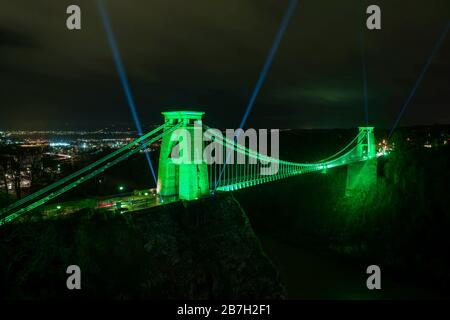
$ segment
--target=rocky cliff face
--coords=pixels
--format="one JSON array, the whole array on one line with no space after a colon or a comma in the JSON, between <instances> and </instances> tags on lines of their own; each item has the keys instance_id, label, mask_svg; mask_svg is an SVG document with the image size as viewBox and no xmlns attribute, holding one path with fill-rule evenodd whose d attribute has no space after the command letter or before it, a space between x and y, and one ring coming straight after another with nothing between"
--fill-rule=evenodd
<instances>
[{"instance_id":1,"label":"rocky cliff face","mask_svg":"<svg viewBox=\"0 0 450 320\"><path fill-rule=\"evenodd\" d=\"M237 201L229 195L185 203L176 203L137 213L115 216L84 212L72 217L52 221L26 222L0 228L0 247L1 297L6 298L109 298L122 299L145 298L199 299L268 298L284 298L284 290L280 284L277 272L263 252L244 212ZM66 286L66 268L70 265L78 265L81 269L81 290L68 290Z\"/></svg>"}]
</instances>

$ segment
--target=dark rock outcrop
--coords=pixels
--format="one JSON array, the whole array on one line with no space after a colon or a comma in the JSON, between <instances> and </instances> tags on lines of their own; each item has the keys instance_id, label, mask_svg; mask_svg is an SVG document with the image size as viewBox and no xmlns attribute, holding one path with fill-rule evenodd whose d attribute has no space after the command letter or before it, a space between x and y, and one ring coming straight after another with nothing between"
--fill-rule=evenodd
<instances>
[{"instance_id":1,"label":"dark rock outcrop","mask_svg":"<svg viewBox=\"0 0 450 320\"><path fill-rule=\"evenodd\" d=\"M277 272L263 252L245 214L236 200L230 194L188 203L176 203L139 212L113 216L106 214L83 212L71 217L55 220L27 222L0 227L0 271L1 295L3 299L25 298L30 299L103 298L126 299L144 298L199 299L229 299L284 298L284 290L280 284ZM81 267L81 290L68 290L66 286L66 268L73 264Z\"/></svg>"}]
</instances>

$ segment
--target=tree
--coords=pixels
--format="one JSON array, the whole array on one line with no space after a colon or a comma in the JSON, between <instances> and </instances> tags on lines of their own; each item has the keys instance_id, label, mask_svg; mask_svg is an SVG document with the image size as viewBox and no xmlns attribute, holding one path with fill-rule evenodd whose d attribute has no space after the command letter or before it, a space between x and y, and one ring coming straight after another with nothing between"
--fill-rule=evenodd
<instances>
[{"instance_id":1,"label":"tree","mask_svg":"<svg viewBox=\"0 0 450 320\"><path fill-rule=\"evenodd\" d=\"M0 157L0 178L1 183L4 187L5 194L7 195L9 194L7 176L9 168L9 158L2 153L2 154Z\"/></svg>"},{"instance_id":2,"label":"tree","mask_svg":"<svg viewBox=\"0 0 450 320\"><path fill-rule=\"evenodd\" d=\"M14 154L12 158L11 169L12 167L13 184L17 199L21 199L22 192L21 191L22 173L23 163L24 157L22 151L18 148L16 148Z\"/></svg>"}]
</instances>

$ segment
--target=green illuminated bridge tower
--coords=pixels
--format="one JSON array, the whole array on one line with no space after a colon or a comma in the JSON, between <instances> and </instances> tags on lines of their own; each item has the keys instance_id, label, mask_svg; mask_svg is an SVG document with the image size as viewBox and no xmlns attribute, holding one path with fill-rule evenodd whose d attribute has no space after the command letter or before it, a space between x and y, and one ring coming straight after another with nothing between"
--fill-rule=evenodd
<instances>
[{"instance_id":1,"label":"green illuminated bridge tower","mask_svg":"<svg viewBox=\"0 0 450 320\"><path fill-rule=\"evenodd\" d=\"M369 192L372 187L377 183L377 154L373 127L359 127L359 131L360 133L355 156L363 160L358 162L352 163L348 165L347 174L347 178L346 195L350 196L362 192Z\"/></svg>"},{"instance_id":2,"label":"green illuminated bridge tower","mask_svg":"<svg viewBox=\"0 0 450 320\"><path fill-rule=\"evenodd\" d=\"M225 137L220 130L211 129L202 122L203 112L187 111L163 112L165 120L164 124L93 163L0 210L0 226L21 216L93 178L120 162L139 152L145 151L149 145L161 141L157 191L160 196L189 201L218 192L232 191L308 173L320 172L325 173L335 167L348 165L346 194L350 196L355 195L362 191L367 193L377 182L377 158L383 155L376 152L374 133L374 127L360 127L357 135L347 146L328 158L316 162L299 163L282 160L268 155L261 151L250 149L245 146L246 141L240 141L239 136ZM215 160L206 162L205 155Z\"/></svg>"},{"instance_id":3,"label":"green illuminated bridge tower","mask_svg":"<svg viewBox=\"0 0 450 320\"><path fill-rule=\"evenodd\" d=\"M172 134L167 134L163 136L161 147L159 161L157 192L163 197L170 196L176 196L182 200L193 200L205 195L209 194L208 176L207 165L203 158L203 145L202 118L203 112L185 111L179 111L177 112L163 112L165 119L165 126L164 131L169 130L178 125L182 126ZM177 147L180 149L176 154L180 157L187 156L182 153L187 151L191 153L188 158L193 161L177 164L175 163L174 154ZM179 148L181 143L186 143L185 148ZM184 134L177 134L181 130Z\"/></svg>"}]
</instances>

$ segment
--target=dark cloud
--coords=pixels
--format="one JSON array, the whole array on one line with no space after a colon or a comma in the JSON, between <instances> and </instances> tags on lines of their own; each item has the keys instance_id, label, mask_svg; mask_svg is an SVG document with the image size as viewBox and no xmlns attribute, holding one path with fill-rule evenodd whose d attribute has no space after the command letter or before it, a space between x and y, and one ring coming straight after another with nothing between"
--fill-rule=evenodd
<instances>
[{"instance_id":1,"label":"dark cloud","mask_svg":"<svg viewBox=\"0 0 450 320\"><path fill-rule=\"evenodd\" d=\"M35 47L35 43L32 40L27 34L23 34L19 32L11 30L9 30L3 27L4 28L0 28L0 48L6 49L3 47L15 47L26 48L30 49Z\"/></svg>"},{"instance_id":2,"label":"dark cloud","mask_svg":"<svg viewBox=\"0 0 450 320\"><path fill-rule=\"evenodd\" d=\"M366 54L369 94L370 120L377 126L390 126L429 56L438 37L449 20L450 4L448 0L376 1L382 8L383 30L371 32L364 29L364 7L371 3L363 1L300 1L247 125L270 127L346 127L360 125L364 118L361 49L363 43ZM288 2L284 0L131 0L127 1L105 0L136 102L144 124L160 123L160 112L167 109L188 108L205 110L208 123L223 127L232 127L238 125ZM0 92L2 99L0 110L0 128L95 127L116 123L132 123L97 9L94 1L0 0ZM450 84L449 35L445 41L418 90L401 124L449 122ZM68 31L65 26L66 7L76 2L82 9L82 31Z\"/></svg>"}]
</instances>

